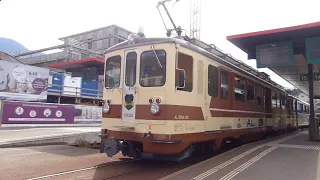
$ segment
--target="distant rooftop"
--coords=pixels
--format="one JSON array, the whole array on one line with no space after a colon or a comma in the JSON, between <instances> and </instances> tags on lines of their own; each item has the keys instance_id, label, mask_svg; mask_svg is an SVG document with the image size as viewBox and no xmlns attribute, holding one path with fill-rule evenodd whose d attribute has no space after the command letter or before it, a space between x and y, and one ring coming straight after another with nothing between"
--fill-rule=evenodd
<instances>
[{"instance_id":1,"label":"distant rooftop","mask_svg":"<svg viewBox=\"0 0 320 180\"><path fill-rule=\"evenodd\" d=\"M59 40L64 40L64 39L73 37L78 36L92 32L93 32L109 28L114 27L119 28L117 29L121 29L128 32L133 32L126 29L115 24L114 24L112 25L111 25L95 29L89 30L90 31L86 31L79 33L70 35L65 37L59 38Z\"/></svg>"}]
</instances>

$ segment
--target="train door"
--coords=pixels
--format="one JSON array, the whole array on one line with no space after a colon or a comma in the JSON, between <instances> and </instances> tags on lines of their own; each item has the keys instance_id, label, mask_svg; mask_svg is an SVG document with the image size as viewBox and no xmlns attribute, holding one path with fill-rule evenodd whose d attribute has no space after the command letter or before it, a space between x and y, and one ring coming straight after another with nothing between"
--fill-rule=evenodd
<instances>
[{"instance_id":1,"label":"train door","mask_svg":"<svg viewBox=\"0 0 320 180\"><path fill-rule=\"evenodd\" d=\"M205 70L203 61L199 60L197 64L197 103L204 111L203 110L203 114L205 121L205 131L209 131L212 130L212 120L211 122L209 117L208 119L209 108L207 90L207 84L209 83L203 83L206 82L205 79L205 78L208 73L207 74L207 70Z\"/></svg>"},{"instance_id":2,"label":"train door","mask_svg":"<svg viewBox=\"0 0 320 180\"><path fill-rule=\"evenodd\" d=\"M137 63L137 51L135 50L127 50L129 51L125 51L124 66L124 70L122 96L122 111L121 120L124 122L128 122L132 123L136 121L136 98L137 100L136 94L136 90L135 83L136 85Z\"/></svg>"}]
</instances>

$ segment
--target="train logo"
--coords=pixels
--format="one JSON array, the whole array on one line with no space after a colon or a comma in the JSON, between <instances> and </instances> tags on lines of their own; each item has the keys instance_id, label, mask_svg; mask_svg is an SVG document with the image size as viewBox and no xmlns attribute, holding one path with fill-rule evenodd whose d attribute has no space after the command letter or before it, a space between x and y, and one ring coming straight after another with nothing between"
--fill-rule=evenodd
<instances>
[{"instance_id":1,"label":"train logo","mask_svg":"<svg viewBox=\"0 0 320 180\"><path fill-rule=\"evenodd\" d=\"M264 124L264 123L263 119L259 119L259 126L263 126Z\"/></svg>"},{"instance_id":2,"label":"train logo","mask_svg":"<svg viewBox=\"0 0 320 180\"><path fill-rule=\"evenodd\" d=\"M125 96L125 100L124 107L128 110L132 109L133 105L134 107L133 99L134 101L134 96L131 94L126 94Z\"/></svg>"},{"instance_id":3,"label":"train logo","mask_svg":"<svg viewBox=\"0 0 320 180\"><path fill-rule=\"evenodd\" d=\"M251 120L253 119L248 119L246 125L246 127L253 127L254 125L253 121Z\"/></svg>"}]
</instances>

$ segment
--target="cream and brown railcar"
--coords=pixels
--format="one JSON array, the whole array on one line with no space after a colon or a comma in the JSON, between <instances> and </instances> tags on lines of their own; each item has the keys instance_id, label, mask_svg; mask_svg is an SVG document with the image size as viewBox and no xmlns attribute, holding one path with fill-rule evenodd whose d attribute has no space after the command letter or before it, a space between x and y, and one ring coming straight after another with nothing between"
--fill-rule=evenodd
<instances>
[{"instance_id":1,"label":"cream and brown railcar","mask_svg":"<svg viewBox=\"0 0 320 180\"><path fill-rule=\"evenodd\" d=\"M103 115L101 135L102 139L101 152L105 152L108 156L112 156L120 151L125 155L132 157L170 159L182 159L188 156L200 146L203 150L216 149L228 141L236 139L240 142L245 142L260 139L267 131L267 127L272 131L276 128L284 128L288 124L289 112L285 113L286 94L283 90L270 81L251 74L243 68L249 68L242 63L238 65L226 59L227 55L216 49L207 49L181 38L137 38L132 42L126 41L112 47L106 52L105 81ZM275 94L276 103L273 108L272 94ZM277 99L283 100L277 106Z\"/></svg>"}]
</instances>

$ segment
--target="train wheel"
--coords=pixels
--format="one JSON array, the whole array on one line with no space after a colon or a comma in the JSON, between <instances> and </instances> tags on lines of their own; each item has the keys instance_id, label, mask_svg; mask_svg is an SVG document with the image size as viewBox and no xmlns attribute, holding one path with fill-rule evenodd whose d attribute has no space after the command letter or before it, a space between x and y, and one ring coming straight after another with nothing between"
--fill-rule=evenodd
<instances>
[{"instance_id":1,"label":"train wheel","mask_svg":"<svg viewBox=\"0 0 320 180\"><path fill-rule=\"evenodd\" d=\"M243 136L241 136L237 138L236 138L235 142L236 141L235 145L238 146L240 146L244 144L245 142L245 137Z\"/></svg>"}]
</instances>

